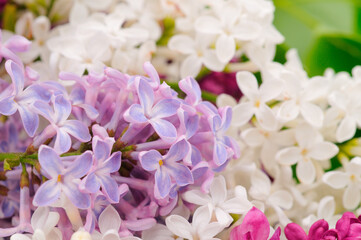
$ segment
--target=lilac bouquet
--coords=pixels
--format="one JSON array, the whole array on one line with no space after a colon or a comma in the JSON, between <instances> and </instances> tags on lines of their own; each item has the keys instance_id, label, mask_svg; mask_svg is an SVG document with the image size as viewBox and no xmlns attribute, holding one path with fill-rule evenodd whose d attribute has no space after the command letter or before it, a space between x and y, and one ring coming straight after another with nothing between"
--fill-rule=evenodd
<instances>
[{"instance_id":1,"label":"lilac bouquet","mask_svg":"<svg viewBox=\"0 0 361 240\"><path fill-rule=\"evenodd\" d=\"M17 36L2 45L2 56L5 60L6 71L12 82L1 85L0 106L2 131L9 134L2 135L0 156L1 166L5 171L1 172L1 205L0 214L2 218L0 236L13 236L12 239L25 239L25 235L17 234L23 232L33 234L33 239L42 236L48 239L70 239L75 230L84 231L96 239L132 237L141 236L141 232L165 222L163 218L179 207L192 208L187 202L182 203L180 195L196 188L204 193L208 192L215 173L224 169L228 162L239 155L238 146L232 138L224 136L232 117L231 107L217 108L209 102L202 100L200 87L193 78L189 77L179 81L179 87L184 97L180 98L165 82L161 83L157 72L148 61L143 65L147 76L124 74L107 66L102 74L91 72L81 77L64 71L58 77L65 81L76 81L69 94L63 86L55 82L39 82L37 72L25 67L15 54L16 50L25 51L30 43L24 38Z\"/></svg>"}]
</instances>

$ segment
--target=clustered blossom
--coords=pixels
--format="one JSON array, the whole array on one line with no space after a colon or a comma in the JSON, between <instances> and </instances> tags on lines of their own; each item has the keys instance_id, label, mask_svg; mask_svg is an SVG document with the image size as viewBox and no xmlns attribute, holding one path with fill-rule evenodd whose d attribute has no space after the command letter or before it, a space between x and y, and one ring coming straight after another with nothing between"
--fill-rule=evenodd
<instances>
[{"instance_id":1,"label":"clustered blossom","mask_svg":"<svg viewBox=\"0 0 361 240\"><path fill-rule=\"evenodd\" d=\"M168 216L180 202L192 209L189 202L183 198L183 193L193 190L205 195L210 190L223 192L222 201L227 199L225 180L221 186L210 186L215 173L225 168L231 159L238 157L239 150L234 140L224 135L230 124L232 113L230 107L219 108L201 99L201 91L196 81L190 77L180 80L179 86L186 96L183 100L165 83L161 83L157 72L149 62L144 63L144 70L148 76L128 75L106 66L101 74L90 71L87 75L80 77L72 73L62 72L58 77L64 81L75 81L69 94L63 86L55 82L41 82L36 79L28 81L24 67L10 59L4 64L13 84L5 84L2 93L2 115L11 117L18 111L30 143L24 154L16 154L4 161L10 161L9 169L3 176L1 187L5 190L0 215L6 217L20 218L19 226L1 229L0 236L9 236L13 233L12 239L26 239L20 232L27 232L33 234L32 238L55 236L60 239L79 238L84 235L96 239L102 239L110 237L136 239L140 232L151 228L156 225L158 218ZM222 210L232 213L245 213L251 206L245 195L225 202ZM45 214L53 217L46 226L30 223L30 214L35 207L32 219L46 221ZM230 224L229 215L226 222L209 224L218 226L216 234L221 231ZM2 144L4 150L15 140L5 136ZM12 197L19 189L23 197L18 201ZM4 128L17 132L9 126L9 119L4 118ZM210 223L213 210L210 209L207 218ZM236 203L234 199L240 199L244 204ZM20 181L20 185L13 185L14 181ZM219 218L226 217L224 212ZM114 221L112 226L107 221ZM78 230L73 235L72 229Z\"/></svg>"},{"instance_id":2,"label":"clustered blossom","mask_svg":"<svg viewBox=\"0 0 361 240\"><path fill-rule=\"evenodd\" d=\"M288 240L327 239L355 239L361 237L361 207L361 142L359 138L361 123L361 67L355 67L351 74L327 70L323 76L308 77L295 50L288 50L285 64L274 62L275 48L284 39L272 24L274 7L269 0L152 0L101 0L52 1L46 10L42 4L27 5L21 0L13 0L22 7L31 7L32 11L19 12L14 33L0 30L0 92L0 237L8 237L12 240L39 239L91 240L120 239L126 240L181 239L208 240L219 239ZM208 90L219 95L214 104L203 99L202 90Z\"/></svg>"}]
</instances>

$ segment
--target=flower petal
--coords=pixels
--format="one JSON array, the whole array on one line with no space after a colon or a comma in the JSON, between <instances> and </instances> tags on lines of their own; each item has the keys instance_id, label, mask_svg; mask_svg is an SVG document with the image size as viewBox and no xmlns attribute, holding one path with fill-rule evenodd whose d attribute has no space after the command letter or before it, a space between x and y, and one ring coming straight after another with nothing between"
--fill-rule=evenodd
<instances>
[{"instance_id":1,"label":"flower petal","mask_svg":"<svg viewBox=\"0 0 361 240\"><path fill-rule=\"evenodd\" d=\"M191 55L190 55L184 59L181 65L181 70L180 68L181 76L182 78L191 77L196 77L200 71L202 66L202 62L200 58L197 55L193 54Z\"/></svg>"},{"instance_id":2,"label":"flower petal","mask_svg":"<svg viewBox=\"0 0 361 240\"><path fill-rule=\"evenodd\" d=\"M160 101L153 107L152 112L151 114L152 118L163 118L171 116L175 114L180 106L180 102L178 100L174 99L165 99Z\"/></svg>"},{"instance_id":3,"label":"flower petal","mask_svg":"<svg viewBox=\"0 0 361 240\"><path fill-rule=\"evenodd\" d=\"M316 171L314 165L312 161L308 159L309 160L303 160L299 161L296 167L296 173L298 178L301 182L306 184L310 184L315 180L316 176Z\"/></svg>"},{"instance_id":4,"label":"flower petal","mask_svg":"<svg viewBox=\"0 0 361 240\"><path fill-rule=\"evenodd\" d=\"M92 193L96 193L100 188L100 182L98 178L93 171L92 173L90 173L82 180L84 185L85 189Z\"/></svg>"},{"instance_id":5,"label":"flower petal","mask_svg":"<svg viewBox=\"0 0 361 240\"><path fill-rule=\"evenodd\" d=\"M269 225L269 223L266 217L261 211L254 207L246 214L246 215L240 227L240 232L242 235L240 236L245 236L249 232L251 236L251 239L267 239L269 235L270 230Z\"/></svg>"},{"instance_id":6,"label":"flower petal","mask_svg":"<svg viewBox=\"0 0 361 240\"><path fill-rule=\"evenodd\" d=\"M164 159L163 158L163 157L158 151L154 150L149 150L151 151L146 151L140 152L139 157L140 162L142 167L146 170L148 171L152 171L156 170L159 166L159 161Z\"/></svg>"},{"instance_id":7,"label":"flower petal","mask_svg":"<svg viewBox=\"0 0 361 240\"><path fill-rule=\"evenodd\" d=\"M66 120L64 124L61 128L64 131L71 135L77 139L82 142L86 142L90 141L91 137L88 129L81 121L77 120Z\"/></svg>"},{"instance_id":8,"label":"flower petal","mask_svg":"<svg viewBox=\"0 0 361 240\"><path fill-rule=\"evenodd\" d=\"M355 135L357 127L356 125L356 121L352 118L348 116L346 116L341 122L338 127L336 133L336 138L338 142L342 142L350 139Z\"/></svg>"},{"instance_id":9,"label":"flower petal","mask_svg":"<svg viewBox=\"0 0 361 240\"><path fill-rule=\"evenodd\" d=\"M287 147L289 148L285 148L277 152L276 157L277 161L281 164L286 165L292 165L302 160L301 149L298 147Z\"/></svg>"},{"instance_id":10,"label":"flower petal","mask_svg":"<svg viewBox=\"0 0 361 240\"><path fill-rule=\"evenodd\" d=\"M66 99L63 95L57 95L54 102L54 121L57 123L63 123L69 116L71 112L71 105L70 101Z\"/></svg>"},{"instance_id":11,"label":"flower petal","mask_svg":"<svg viewBox=\"0 0 361 240\"><path fill-rule=\"evenodd\" d=\"M159 170L156 171L155 176L155 185L157 189L159 192L161 198L164 198L169 194L171 186L171 181L170 177L163 167L160 167Z\"/></svg>"},{"instance_id":12,"label":"flower petal","mask_svg":"<svg viewBox=\"0 0 361 240\"><path fill-rule=\"evenodd\" d=\"M285 228L284 232L288 240L307 240L308 238L305 232L304 231L298 224L294 223L289 223Z\"/></svg>"},{"instance_id":13,"label":"flower petal","mask_svg":"<svg viewBox=\"0 0 361 240\"><path fill-rule=\"evenodd\" d=\"M325 182L325 183L333 188L338 189L344 188L348 183L349 179L348 174L338 171L329 171L331 172L326 172L322 177L323 182Z\"/></svg>"},{"instance_id":14,"label":"flower petal","mask_svg":"<svg viewBox=\"0 0 361 240\"><path fill-rule=\"evenodd\" d=\"M71 145L71 139L68 133L61 128L58 128L57 131L56 139L54 144L54 148L56 152L60 153L64 153L68 151L70 149Z\"/></svg>"},{"instance_id":15,"label":"flower petal","mask_svg":"<svg viewBox=\"0 0 361 240\"><path fill-rule=\"evenodd\" d=\"M118 213L115 208L111 205L108 206L108 207L104 209L102 213L100 214L98 224L99 222L99 228L101 232L103 234L110 230L114 230L118 232L121 225L121 219Z\"/></svg>"},{"instance_id":16,"label":"flower petal","mask_svg":"<svg viewBox=\"0 0 361 240\"><path fill-rule=\"evenodd\" d=\"M180 53L185 54L191 54L195 52L195 44L194 39L187 35L179 34L177 35L175 35L169 40L168 45L169 49L180 52Z\"/></svg>"},{"instance_id":17,"label":"flower petal","mask_svg":"<svg viewBox=\"0 0 361 240\"><path fill-rule=\"evenodd\" d=\"M234 126L242 126L251 120L252 117L255 112L255 109L252 103L250 102L244 102L239 104L233 108L233 118L232 122Z\"/></svg>"},{"instance_id":18,"label":"flower petal","mask_svg":"<svg viewBox=\"0 0 361 240\"><path fill-rule=\"evenodd\" d=\"M1 100L0 101L0 114L8 116L12 115L17 111L18 105L15 103L14 98L13 96L5 98Z\"/></svg>"},{"instance_id":19,"label":"flower petal","mask_svg":"<svg viewBox=\"0 0 361 240\"><path fill-rule=\"evenodd\" d=\"M60 184L55 180L57 179L53 179L47 181L40 186L38 190L37 190L33 200L33 204L36 206L48 206L53 203L60 197L61 189Z\"/></svg>"},{"instance_id":20,"label":"flower petal","mask_svg":"<svg viewBox=\"0 0 361 240\"><path fill-rule=\"evenodd\" d=\"M151 113L150 112L154 102L154 94L153 90L147 81L143 79L139 79L139 81L137 87L137 91L140 102L141 105L144 110L144 112L146 115Z\"/></svg>"},{"instance_id":21,"label":"flower petal","mask_svg":"<svg viewBox=\"0 0 361 240\"><path fill-rule=\"evenodd\" d=\"M178 186L184 186L190 184L191 184L194 182L192 174L189 168L188 167L181 164L175 163L171 163L173 164L167 164L166 166L167 170L171 173L171 175L175 180Z\"/></svg>"},{"instance_id":22,"label":"flower petal","mask_svg":"<svg viewBox=\"0 0 361 240\"><path fill-rule=\"evenodd\" d=\"M76 183L72 182L71 183L72 179L67 180L69 181L64 181L62 188L62 190L64 193L75 206L81 209L87 209L90 205L90 195L86 193L81 192L78 187L78 184L74 184Z\"/></svg>"},{"instance_id":23,"label":"flower petal","mask_svg":"<svg viewBox=\"0 0 361 240\"><path fill-rule=\"evenodd\" d=\"M354 209L359 205L361 197L360 194L360 188L354 183L352 184L350 184L346 189L343 195L343 204L345 208L350 210Z\"/></svg>"},{"instance_id":24,"label":"flower petal","mask_svg":"<svg viewBox=\"0 0 361 240\"><path fill-rule=\"evenodd\" d=\"M19 105L18 108L19 113L21 117L25 130L30 137L33 137L39 125L39 118L37 114L31 109L31 107L24 105Z\"/></svg>"},{"instance_id":25,"label":"flower petal","mask_svg":"<svg viewBox=\"0 0 361 240\"><path fill-rule=\"evenodd\" d=\"M118 190L117 192L118 186L118 185L114 179L109 176L99 176L99 179L101 183L102 189L102 191L107 198L113 203L118 203L119 201L120 196Z\"/></svg>"},{"instance_id":26,"label":"flower petal","mask_svg":"<svg viewBox=\"0 0 361 240\"><path fill-rule=\"evenodd\" d=\"M162 139L167 142L171 142L175 140L177 136L176 128L175 128L173 124L166 120L160 119L151 119L150 122L155 131L159 136Z\"/></svg>"},{"instance_id":27,"label":"flower petal","mask_svg":"<svg viewBox=\"0 0 361 240\"><path fill-rule=\"evenodd\" d=\"M54 178L52 179L57 179L58 175L62 174L62 172L64 168L64 166L60 158L56 152L51 148L45 145L41 145L39 149L39 153L38 157L42 170L42 174L43 174L49 179Z\"/></svg>"},{"instance_id":28,"label":"flower petal","mask_svg":"<svg viewBox=\"0 0 361 240\"><path fill-rule=\"evenodd\" d=\"M185 219L182 217L178 215L172 215L168 217L167 217L165 222L167 227L171 232L180 237L187 239L193 239L192 234L193 229L192 228L191 224Z\"/></svg>"},{"instance_id":29,"label":"flower petal","mask_svg":"<svg viewBox=\"0 0 361 240\"><path fill-rule=\"evenodd\" d=\"M226 184L225 180L223 176L219 176L215 178L214 179L210 188L210 193L212 197L214 204L221 204L226 200L227 196L227 191Z\"/></svg>"},{"instance_id":30,"label":"flower petal","mask_svg":"<svg viewBox=\"0 0 361 240\"><path fill-rule=\"evenodd\" d=\"M305 120L313 126L317 128L319 128L322 126L323 122L323 118L324 118L322 109L318 106L312 103L308 102L303 102L300 106L300 111Z\"/></svg>"},{"instance_id":31,"label":"flower petal","mask_svg":"<svg viewBox=\"0 0 361 240\"><path fill-rule=\"evenodd\" d=\"M14 85L15 93L17 95L21 93L23 91L24 87L24 82L25 82L24 78L24 74L23 70L18 64L11 60L7 60L9 61L6 61L5 66L6 70L11 78Z\"/></svg>"},{"instance_id":32,"label":"flower petal","mask_svg":"<svg viewBox=\"0 0 361 240\"><path fill-rule=\"evenodd\" d=\"M147 122L148 119L145 117L143 108L138 104L134 104L129 107L124 114L124 119L129 122L134 123L143 123Z\"/></svg>"},{"instance_id":33,"label":"flower petal","mask_svg":"<svg viewBox=\"0 0 361 240\"><path fill-rule=\"evenodd\" d=\"M75 159L73 163L67 168L66 173L67 175L71 175L74 178L80 178L84 176L84 175L88 173L92 165L93 161L93 159L91 151L86 151Z\"/></svg>"},{"instance_id":34,"label":"flower petal","mask_svg":"<svg viewBox=\"0 0 361 240\"><path fill-rule=\"evenodd\" d=\"M318 160L327 160L331 158L337 154L339 150L337 146L334 144L330 142L323 142L315 144L309 151L308 156L309 156L313 159Z\"/></svg>"},{"instance_id":35,"label":"flower petal","mask_svg":"<svg viewBox=\"0 0 361 240\"><path fill-rule=\"evenodd\" d=\"M189 146L184 138L171 146L168 152L164 157L164 160L168 162L176 162L182 160L187 154L189 150Z\"/></svg>"},{"instance_id":36,"label":"flower petal","mask_svg":"<svg viewBox=\"0 0 361 240\"><path fill-rule=\"evenodd\" d=\"M218 38L216 42L216 52L217 56L221 62L227 62L227 63L231 60L235 53L235 50L236 46L235 41L232 36L228 36L225 34L221 34Z\"/></svg>"}]
</instances>

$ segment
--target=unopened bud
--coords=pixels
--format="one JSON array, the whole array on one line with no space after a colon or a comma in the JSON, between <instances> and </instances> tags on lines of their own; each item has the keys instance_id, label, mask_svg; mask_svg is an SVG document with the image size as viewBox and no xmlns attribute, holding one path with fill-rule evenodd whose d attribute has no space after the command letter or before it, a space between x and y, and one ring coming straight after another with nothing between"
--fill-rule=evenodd
<instances>
[{"instance_id":1,"label":"unopened bud","mask_svg":"<svg viewBox=\"0 0 361 240\"><path fill-rule=\"evenodd\" d=\"M29 182L29 176L27 172L25 171L24 170L21 174L20 186L21 188L28 187L29 187L30 183Z\"/></svg>"},{"instance_id":2,"label":"unopened bud","mask_svg":"<svg viewBox=\"0 0 361 240\"><path fill-rule=\"evenodd\" d=\"M80 229L71 236L71 240L92 240L92 238L90 234L88 232L81 228L82 229Z\"/></svg>"}]
</instances>

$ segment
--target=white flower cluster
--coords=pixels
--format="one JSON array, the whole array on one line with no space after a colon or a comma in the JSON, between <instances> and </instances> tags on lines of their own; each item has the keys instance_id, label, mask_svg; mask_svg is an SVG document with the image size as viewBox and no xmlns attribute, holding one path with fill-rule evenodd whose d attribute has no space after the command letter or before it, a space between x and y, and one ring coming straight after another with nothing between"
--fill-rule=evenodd
<instances>
[{"instance_id":1,"label":"white flower cluster","mask_svg":"<svg viewBox=\"0 0 361 240\"><path fill-rule=\"evenodd\" d=\"M264 210L272 225L277 224L284 226L292 221L302 224L307 229L315 220L325 218L331 225L336 223L335 210L339 213L348 210L356 210L360 205L361 162L360 153L360 144L357 138L353 139L356 133L357 129L361 127L361 103L360 99L361 85L361 67L355 67L352 72L352 76L344 72L336 74L331 70L327 70L324 76L318 76L309 78L303 69L296 51L291 49L287 55L287 61L284 65L273 62L264 65L261 70L262 82L259 84L255 76L249 72L242 71L237 73L237 83L243 95L239 102L225 94L220 95L217 100L218 106L233 105L233 114L232 128L228 133L238 139L241 149L241 157L229 165L226 171L222 173L227 179L229 183L245 186L248 191L251 200L258 201L255 205Z\"/></svg>"},{"instance_id":2,"label":"white flower cluster","mask_svg":"<svg viewBox=\"0 0 361 240\"><path fill-rule=\"evenodd\" d=\"M51 29L49 19L44 16L35 18L30 12L26 13L16 23L16 33L33 39L32 49L21 57L35 69L48 74L41 77L45 79L55 79L59 71L68 71L82 75L85 70L99 72L106 65L130 74L143 74L142 66L145 61L151 61L156 68L166 79L171 80L189 76L197 76L203 65L212 71L223 71L233 58L245 55L252 61L233 64L233 68L240 69L258 69L263 63L266 57L260 51L267 52L272 60L276 44L282 42L283 38L272 24L274 7L271 1L265 0L202 0L198 1L186 0L130 0L120 1L112 0L92 1L75 0L70 10L69 23L58 25ZM58 5L66 0L58 0Z\"/></svg>"}]
</instances>

